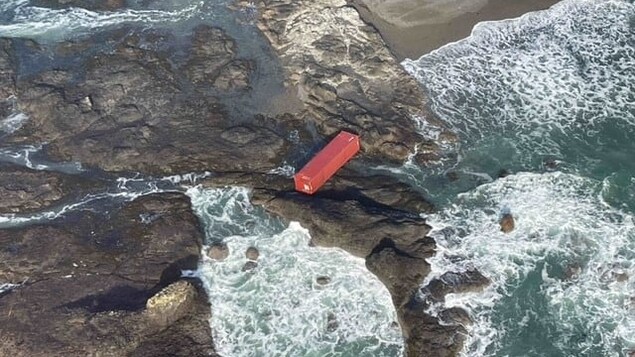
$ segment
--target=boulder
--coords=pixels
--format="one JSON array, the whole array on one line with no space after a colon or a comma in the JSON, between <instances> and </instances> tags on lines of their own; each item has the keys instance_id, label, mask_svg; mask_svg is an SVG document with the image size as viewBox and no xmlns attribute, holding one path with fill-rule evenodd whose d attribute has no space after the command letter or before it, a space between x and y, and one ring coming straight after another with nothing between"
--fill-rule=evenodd
<instances>
[{"instance_id":1,"label":"boulder","mask_svg":"<svg viewBox=\"0 0 635 357\"><path fill-rule=\"evenodd\" d=\"M258 260L260 254L257 248L253 247L249 247L246 251L245 254L246 258L250 260L254 261Z\"/></svg>"},{"instance_id":2,"label":"boulder","mask_svg":"<svg viewBox=\"0 0 635 357\"><path fill-rule=\"evenodd\" d=\"M514 230L515 226L515 222L514 218L511 214L507 213L508 214L504 214L499 223L501 228L501 231L505 233L509 233Z\"/></svg>"},{"instance_id":3,"label":"boulder","mask_svg":"<svg viewBox=\"0 0 635 357\"><path fill-rule=\"evenodd\" d=\"M211 245L207 252L208 257L214 260L218 261L222 261L226 259L229 255L229 248L226 244L222 243Z\"/></svg>"},{"instance_id":4,"label":"boulder","mask_svg":"<svg viewBox=\"0 0 635 357\"><path fill-rule=\"evenodd\" d=\"M97 183L72 175L66 175L54 172L32 170L15 165L0 163L0 214L13 213L28 213L48 208L65 200L81 198L91 188L95 187Z\"/></svg>"}]
</instances>

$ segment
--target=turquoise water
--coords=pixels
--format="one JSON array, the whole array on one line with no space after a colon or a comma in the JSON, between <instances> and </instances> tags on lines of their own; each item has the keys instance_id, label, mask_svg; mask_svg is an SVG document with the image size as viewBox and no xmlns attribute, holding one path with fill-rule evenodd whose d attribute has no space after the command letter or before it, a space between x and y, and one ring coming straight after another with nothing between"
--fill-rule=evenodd
<instances>
[{"instance_id":1,"label":"turquoise water","mask_svg":"<svg viewBox=\"0 0 635 357\"><path fill-rule=\"evenodd\" d=\"M446 46L419 59L403 61L404 68L419 79L432 98L432 109L461 136L461 146L456 148L458 159L427 172L406 166L410 181L425 188L442 210L429 218L441 250L433 260L433 273L428 279L446 272L477 268L494 282L484 293L449 297L445 305L467 307L475 321L465 355L476 356L624 356L635 347L635 142L635 5L630 1L565 0L547 11L528 14L518 19L478 24L469 38ZM510 234L501 233L497 222L506 211L515 215L516 229ZM458 180L450 183L446 173L452 172ZM443 307L432 306L432 313Z\"/></svg>"}]
</instances>

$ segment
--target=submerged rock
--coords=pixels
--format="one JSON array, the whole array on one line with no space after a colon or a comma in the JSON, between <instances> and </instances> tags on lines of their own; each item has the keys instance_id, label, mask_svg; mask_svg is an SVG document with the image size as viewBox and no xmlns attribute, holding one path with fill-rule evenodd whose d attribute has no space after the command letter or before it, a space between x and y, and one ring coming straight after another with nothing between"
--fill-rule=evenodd
<instances>
[{"instance_id":1,"label":"submerged rock","mask_svg":"<svg viewBox=\"0 0 635 357\"><path fill-rule=\"evenodd\" d=\"M316 283L320 285L326 285L330 283L331 282L331 278L326 276L321 276L316 279Z\"/></svg>"},{"instance_id":2,"label":"submerged rock","mask_svg":"<svg viewBox=\"0 0 635 357\"><path fill-rule=\"evenodd\" d=\"M222 261L226 259L229 255L229 248L226 244L222 243L212 245L208 250L207 253L208 257L214 260L218 261Z\"/></svg>"},{"instance_id":3,"label":"submerged rock","mask_svg":"<svg viewBox=\"0 0 635 357\"><path fill-rule=\"evenodd\" d=\"M332 312L328 312L327 317L327 321L326 332L330 333L336 331L339 326L336 315Z\"/></svg>"},{"instance_id":4,"label":"submerged rock","mask_svg":"<svg viewBox=\"0 0 635 357\"><path fill-rule=\"evenodd\" d=\"M501 228L501 231L505 233L509 233L514 230L515 226L515 222L514 218L511 214L507 213L508 214L504 214L499 223Z\"/></svg>"}]
</instances>

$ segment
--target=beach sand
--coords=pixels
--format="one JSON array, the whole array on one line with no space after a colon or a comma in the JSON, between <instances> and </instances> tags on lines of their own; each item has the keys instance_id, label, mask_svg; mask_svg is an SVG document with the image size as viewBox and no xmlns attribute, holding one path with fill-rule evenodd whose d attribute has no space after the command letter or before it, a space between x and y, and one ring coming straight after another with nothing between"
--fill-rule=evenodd
<instances>
[{"instance_id":1,"label":"beach sand","mask_svg":"<svg viewBox=\"0 0 635 357\"><path fill-rule=\"evenodd\" d=\"M474 25L480 22L506 19L520 16L528 12L546 9L559 1L555 0L381 0L351 0L352 4L357 8L364 20L377 28L395 56L400 60L407 58L415 59L448 43L456 41L469 36Z\"/></svg>"}]
</instances>

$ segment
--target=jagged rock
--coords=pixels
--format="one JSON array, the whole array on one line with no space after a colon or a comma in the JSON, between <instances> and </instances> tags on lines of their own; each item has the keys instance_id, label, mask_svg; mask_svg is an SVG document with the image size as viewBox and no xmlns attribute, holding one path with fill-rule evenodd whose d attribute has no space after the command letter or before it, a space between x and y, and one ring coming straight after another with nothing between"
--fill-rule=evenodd
<instances>
[{"instance_id":1,"label":"jagged rock","mask_svg":"<svg viewBox=\"0 0 635 357\"><path fill-rule=\"evenodd\" d=\"M243 265L242 270L244 272L248 272L252 271L257 268L258 264L257 262L253 261L248 261Z\"/></svg>"},{"instance_id":2,"label":"jagged rock","mask_svg":"<svg viewBox=\"0 0 635 357\"><path fill-rule=\"evenodd\" d=\"M387 239L380 243L366 259L366 266L368 270L375 274L379 279L387 288L391 294L393 302L398 309L410 300L430 270L430 265L426 262L424 257L429 257L433 255L435 244L433 240L429 238L423 238L421 243L422 251L416 253L419 257L413 256L410 252L402 251L394 246L393 242Z\"/></svg>"},{"instance_id":3,"label":"jagged rock","mask_svg":"<svg viewBox=\"0 0 635 357\"><path fill-rule=\"evenodd\" d=\"M466 327L472 324L472 320L468 312L461 308L455 307L447 309L440 311L439 318L444 324L451 325L460 325Z\"/></svg>"},{"instance_id":4,"label":"jagged rock","mask_svg":"<svg viewBox=\"0 0 635 357\"><path fill-rule=\"evenodd\" d=\"M81 211L73 212L48 224L0 230L0 281L22 284L0 298L0 334L4 342L0 346L0 355L56 356L100 354L118 356L130 354L161 333L163 337L188 335L182 328L197 326L191 333L204 338L184 339L167 346L164 353L192 350L213 352L209 324L194 321L209 319L209 307L206 313L204 306L192 308L195 304L180 304L170 312L161 297L150 298L180 277L182 270L196 269L203 238L188 198L182 194L168 193L144 196L109 214L106 220L102 214ZM148 211L159 212L162 217L148 224L139 223L138 214ZM163 310L163 325L147 317ZM166 295L174 295L182 284L165 290ZM147 305L150 312L143 313Z\"/></svg>"},{"instance_id":5,"label":"jagged rock","mask_svg":"<svg viewBox=\"0 0 635 357\"><path fill-rule=\"evenodd\" d=\"M347 196L343 191L321 191L313 196L292 192L279 192L262 204L266 209L290 220L299 221L311 231L311 242L316 245L328 247L339 247L356 256L367 257L383 238L390 238L399 249L410 251L412 246L417 246L420 240L430 229L418 215L394 209L388 206L384 206L362 195L358 197Z\"/></svg>"},{"instance_id":6,"label":"jagged rock","mask_svg":"<svg viewBox=\"0 0 635 357\"><path fill-rule=\"evenodd\" d=\"M4 38L0 38L0 99L4 99L16 94L15 84L16 80L15 67L15 56L13 46L10 40ZM3 117L7 116L5 112Z\"/></svg>"},{"instance_id":7,"label":"jagged rock","mask_svg":"<svg viewBox=\"0 0 635 357\"><path fill-rule=\"evenodd\" d=\"M330 283L331 279L330 277L325 276L321 276L316 279L316 283L320 285L326 285Z\"/></svg>"},{"instance_id":8,"label":"jagged rock","mask_svg":"<svg viewBox=\"0 0 635 357\"><path fill-rule=\"evenodd\" d=\"M80 178L72 175L68 175L52 172L32 170L14 165L0 163L0 213L27 213L43 209L51 206L59 202L64 198L68 199L69 196L77 198L95 183Z\"/></svg>"},{"instance_id":9,"label":"jagged rock","mask_svg":"<svg viewBox=\"0 0 635 357\"><path fill-rule=\"evenodd\" d=\"M491 281L476 270L469 270L461 273L451 272L445 273L438 278L433 279L429 284L422 289L423 294L430 299L434 301L443 301L446 295L450 293L458 294L462 293L482 291Z\"/></svg>"},{"instance_id":10,"label":"jagged rock","mask_svg":"<svg viewBox=\"0 0 635 357\"><path fill-rule=\"evenodd\" d=\"M215 244L211 246L208 250L207 254L210 258L218 261L222 261L226 259L229 255L229 248L226 244L222 243L218 243L220 244Z\"/></svg>"},{"instance_id":11,"label":"jagged rock","mask_svg":"<svg viewBox=\"0 0 635 357\"><path fill-rule=\"evenodd\" d=\"M426 305L413 298L402 310L399 316L405 343L405 356L410 357L415 357L431 355L437 357L446 357L457 356L461 350L465 341L467 335L467 331L463 326L455 325L450 326L444 325L440 325L436 318L424 313Z\"/></svg>"},{"instance_id":12,"label":"jagged rock","mask_svg":"<svg viewBox=\"0 0 635 357\"><path fill-rule=\"evenodd\" d=\"M247 259L255 261L258 260L259 256L259 252L257 248L253 247L250 247L246 250L245 255Z\"/></svg>"},{"instance_id":13,"label":"jagged rock","mask_svg":"<svg viewBox=\"0 0 635 357\"><path fill-rule=\"evenodd\" d=\"M515 223L514 218L511 214L507 213L508 214L504 214L499 223L501 227L501 231L505 233L509 233L514 230L515 226Z\"/></svg>"},{"instance_id":14,"label":"jagged rock","mask_svg":"<svg viewBox=\"0 0 635 357\"><path fill-rule=\"evenodd\" d=\"M126 4L126 0L34 0L33 5L40 7L47 7L56 9L74 7L78 7L93 11L112 11L124 8Z\"/></svg>"},{"instance_id":15,"label":"jagged rock","mask_svg":"<svg viewBox=\"0 0 635 357\"><path fill-rule=\"evenodd\" d=\"M328 312L327 317L327 323L326 330L328 333L333 332L339 327L339 322L338 324L337 318L335 314L331 312Z\"/></svg>"}]
</instances>

